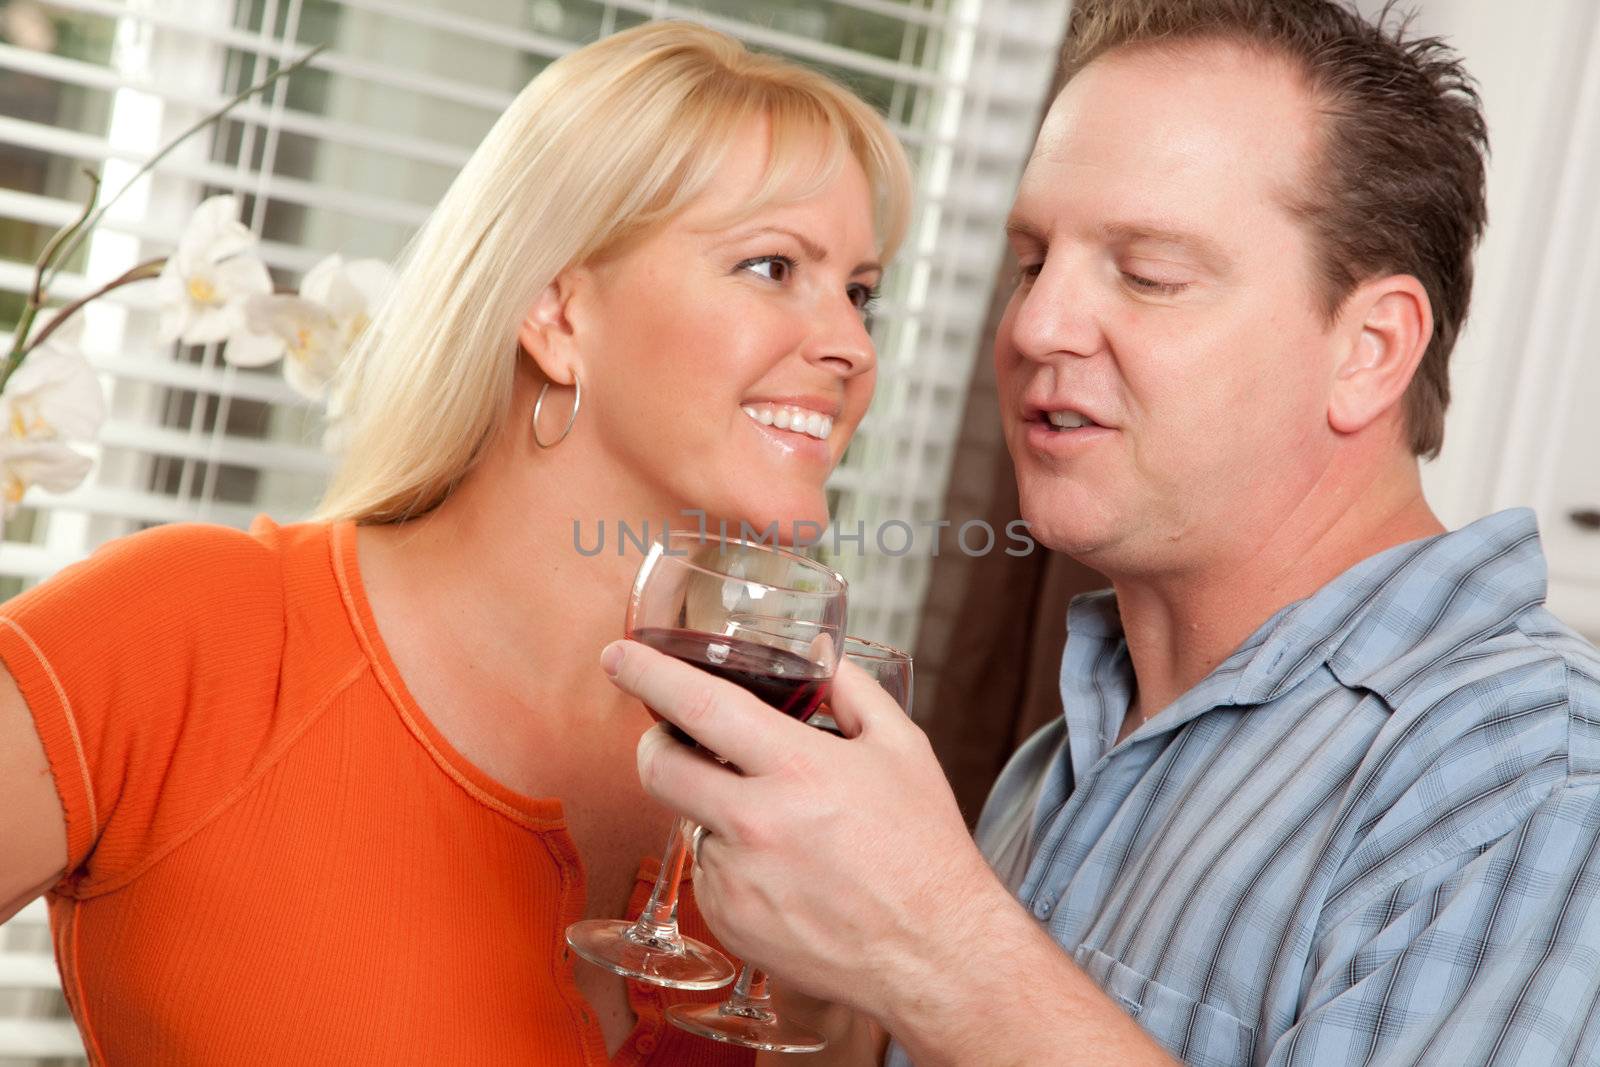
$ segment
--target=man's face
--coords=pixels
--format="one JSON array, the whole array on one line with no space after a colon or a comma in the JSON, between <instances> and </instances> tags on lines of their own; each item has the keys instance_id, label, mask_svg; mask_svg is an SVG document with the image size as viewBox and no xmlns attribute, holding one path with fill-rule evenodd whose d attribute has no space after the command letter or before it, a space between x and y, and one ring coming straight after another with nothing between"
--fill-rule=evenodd
<instances>
[{"instance_id":1,"label":"man's face","mask_svg":"<svg viewBox=\"0 0 1600 1067\"><path fill-rule=\"evenodd\" d=\"M1045 121L1007 226L1020 277L999 328L995 350L1005 434L1017 471L1022 510L1036 538L1115 575L1191 569L1246 554L1310 496L1327 467L1335 439L1326 421L1335 346L1316 295L1308 230L1285 207L1286 194L1304 183L1314 138L1309 100L1288 66L1224 44L1195 43L1181 52L1132 48L1101 57L1068 83Z\"/></svg>"}]
</instances>

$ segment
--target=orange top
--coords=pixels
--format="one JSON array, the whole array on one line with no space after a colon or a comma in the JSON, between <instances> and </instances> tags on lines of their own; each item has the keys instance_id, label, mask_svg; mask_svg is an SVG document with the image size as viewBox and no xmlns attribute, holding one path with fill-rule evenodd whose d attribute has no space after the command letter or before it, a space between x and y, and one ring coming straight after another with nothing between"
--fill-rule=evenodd
<instances>
[{"instance_id":1,"label":"orange top","mask_svg":"<svg viewBox=\"0 0 1600 1067\"><path fill-rule=\"evenodd\" d=\"M0 607L0 653L31 708L66 815L69 873L48 893L55 950L68 1000L95 1064L596 1065L607 1061L601 1031L577 987L562 931L582 914L586 878L556 798L525 798L496 783L454 751L410 697L379 637L358 573L353 525L277 525L262 517L248 533L204 525L163 526L124 538ZM663 1005L677 999L717 1000L723 991L685 996L630 982L638 1025L613 1062L618 1064L747 1065L754 1054L684 1034L662 1021ZM685 891L681 913L687 934L710 937ZM657 861L646 860L629 909L638 915Z\"/></svg>"}]
</instances>

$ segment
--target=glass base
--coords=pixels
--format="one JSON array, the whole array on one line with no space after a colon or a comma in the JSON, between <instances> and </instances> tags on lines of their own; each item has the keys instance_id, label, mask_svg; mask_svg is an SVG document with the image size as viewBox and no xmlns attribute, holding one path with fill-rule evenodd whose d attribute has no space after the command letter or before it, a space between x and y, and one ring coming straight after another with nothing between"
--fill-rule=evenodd
<instances>
[{"instance_id":1,"label":"glass base","mask_svg":"<svg viewBox=\"0 0 1600 1067\"><path fill-rule=\"evenodd\" d=\"M679 1028L705 1038L759 1050L789 1053L817 1052L827 1047L825 1038L809 1028L785 1020L768 1010L756 1015L747 1015L728 1011L725 1005L675 1005L666 1010L666 1018Z\"/></svg>"},{"instance_id":2,"label":"glass base","mask_svg":"<svg viewBox=\"0 0 1600 1067\"><path fill-rule=\"evenodd\" d=\"M690 938L678 937L675 943L660 939L641 941L632 937L633 923L617 920L586 920L572 924L566 931L566 941L583 958L616 974L663 987L691 990L706 990L720 988L732 982L736 972L733 964L715 948Z\"/></svg>"}]
</instances>

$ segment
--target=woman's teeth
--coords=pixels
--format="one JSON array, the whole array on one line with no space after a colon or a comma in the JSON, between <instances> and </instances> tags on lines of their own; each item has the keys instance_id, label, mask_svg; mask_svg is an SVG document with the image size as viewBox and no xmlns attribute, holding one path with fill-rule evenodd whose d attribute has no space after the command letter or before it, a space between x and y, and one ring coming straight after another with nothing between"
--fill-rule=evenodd
<instances>
[{"instance_id":1,"label":"woman's teeth","mask_svg":"<svg viewBox=\"0 0 1600 1067\"><path fill-rule=\"evenodd\" d=\"M833 428L833 419L818 412L791 406L752 405L741 408L745 414L753 420L763 425L805 434L820 440L827 440Z\"/></svg>"}]
</instances>

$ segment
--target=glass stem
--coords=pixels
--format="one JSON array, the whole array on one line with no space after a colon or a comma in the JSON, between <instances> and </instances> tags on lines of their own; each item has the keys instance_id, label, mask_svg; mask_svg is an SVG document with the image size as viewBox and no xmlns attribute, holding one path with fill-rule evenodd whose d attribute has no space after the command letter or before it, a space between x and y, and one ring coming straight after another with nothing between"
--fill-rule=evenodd
<instances>
[{"instance_id":1,"label":"glass stem","mask_svg":"<svg viewBox=\"0 0 1600 1067\"><path fill-rule=\"evenodd\" d=\"M770 1008L770 998L767 975L764 971L747 962L743 966L734 985L732 994L720 1007L719 1011L723 1014L755 1019L769 1019L775 1017Z\"/></svg>"},{"instance_id":2,"label":"glass stem","mask_svg":"<svg viewBox=\"0 0 1600 1067\"><path fill-rule=\"evenodd\" d=\"M630 939L653 948L682 952L677 917L679 893L684 867L688 854L688 842L696 825L686 818L679 817L674 823L665 848L659 873L649 899L628 935Z\"/></svg>"}]
</instances>

